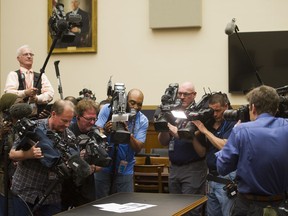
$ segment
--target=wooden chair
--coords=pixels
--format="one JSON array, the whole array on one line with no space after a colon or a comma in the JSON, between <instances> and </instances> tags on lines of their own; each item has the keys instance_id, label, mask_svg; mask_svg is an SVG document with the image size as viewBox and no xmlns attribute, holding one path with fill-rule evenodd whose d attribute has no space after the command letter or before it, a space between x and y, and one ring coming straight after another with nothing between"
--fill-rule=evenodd
<instances>
[{"instance_id":1,"label":"wooden chair","mask_svg":"<svg viewBox=\"0 0 288 216\"><path fill-rule=\"evenodd\" d=\"M169 167L170 165L169 157L150 157L150 161L152 165L164 164L166 167Z\"/></svg>"},{"instance_id":2,"label":"wooden chair","mask_svg":"<svg viewBox=\"0 0 288 216\"><path fill-rule=\"evenodd\" d=\"M135 165L144 165L145 164L146 158L141 156L142 157L138 156L140 157L136 156L135 157L135 161L136 159Z\"/></svg>"},{"instance_id":3,"label":"wooden chair","mask_svg":"<svg viewBox=\"0 0 288 216\"><path fill-rule=\"evenodd\" d=\"M155 154L159 154L160 157L168 157L169 154L168 149L169 148L151 148L150 153Z\"/></svg>"},{"instance_id":4,"label":"wooden chair","mask_svg":"<svg viewBox=\"0 0 288 216\"><path fill-rule=\"evenodd\" d=\"M161 164L157 165L135 165L134 168L134 191L137 192L149 192L154 191L160 193L162 193L163 189L162 180L162 174L165 166L164 164Z\"/></svg>"}]
</instances>

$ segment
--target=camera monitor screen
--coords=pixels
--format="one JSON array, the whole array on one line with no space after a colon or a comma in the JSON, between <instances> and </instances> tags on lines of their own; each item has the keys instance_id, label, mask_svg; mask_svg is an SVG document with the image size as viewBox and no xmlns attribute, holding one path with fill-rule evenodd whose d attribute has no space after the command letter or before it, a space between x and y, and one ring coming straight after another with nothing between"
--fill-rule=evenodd
<instances>
[{"instance_id":1,"label":"camera monitor screen","mask_svg":"<svg viewBox=\"0 0 288 216\"><path fill-rule=\"evenodd\" d=\"M249 91L251 89L260 85L260 83L256 75L256 69L263 84L276 88L288 85L288 31L274 31L272 32L238 32L238 35L246 48L248 55L246 53L240 41L235 33L229 36L228 41L229 74L229 93L241 93ZM251 62L249 59L250 56Z\"/></svg>"}]
</instances>

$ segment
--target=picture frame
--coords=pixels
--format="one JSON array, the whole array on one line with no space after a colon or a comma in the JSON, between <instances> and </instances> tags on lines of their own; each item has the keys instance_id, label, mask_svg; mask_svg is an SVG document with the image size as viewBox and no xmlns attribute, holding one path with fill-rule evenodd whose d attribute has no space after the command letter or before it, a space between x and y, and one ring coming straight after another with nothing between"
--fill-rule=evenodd
<instances>
[{"instance_id":1,"label":"picture frame","mask_svg":"<svg viewBox=\"0 0 288 216\"><path fill-rule=\"evenodd\" d=\"M61 53L97 53L97 0L48 0L48 53L50 50L53 42L55 38L58 38L54 48L52 54ZM63 33L59 30L58 25L59 20L67 24L67 29ZM61 13L59 17L54 15L61 11L58 6L56 10L56 5L60 5L58 3L63 4L64 8L60 8L64 11L64 19ZM71 10L78 7L76 15L71 15ZM70 43L64 38L70 38ZM78 21L79 16L81 21L79 23ZM76 36L71 36L71 33L73 33ZM74 20L78 20L75 23ZM60 32L62 34L57 34Z\"/></svg>"}]
</instances>

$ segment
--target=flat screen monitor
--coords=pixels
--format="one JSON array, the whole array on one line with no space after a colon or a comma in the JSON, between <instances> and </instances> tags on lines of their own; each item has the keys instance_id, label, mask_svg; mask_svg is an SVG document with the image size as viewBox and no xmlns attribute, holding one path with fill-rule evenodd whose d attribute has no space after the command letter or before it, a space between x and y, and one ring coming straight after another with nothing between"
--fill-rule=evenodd
<instances>
[{"instance_id":1,"label":"flat screen monitor","mask_svg":"<svg viewBox=\"0 0 288 216\"><path fill-rule=\"evenodd\" d=\"M255 87L260 85L259 79L257 79L256 73L258 72L260 78L263 84L278 88L288 85L288 31L274 31L270 32L238 32L239 39L235 33L228 37L229 79L229 93L244 93ZM247 51L247 54L241 43L239 37Z\"/></svg>"}]
</instances>

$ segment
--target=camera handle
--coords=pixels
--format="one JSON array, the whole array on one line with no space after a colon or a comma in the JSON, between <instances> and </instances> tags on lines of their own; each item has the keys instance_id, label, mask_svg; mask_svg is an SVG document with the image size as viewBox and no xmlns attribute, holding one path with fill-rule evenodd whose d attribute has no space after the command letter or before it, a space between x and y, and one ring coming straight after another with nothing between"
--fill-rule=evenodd
<instances>
[{"instance_id":1,"label":"camera handle","mask_svg":"<svg viewBox=\"0 0 288 216\"><path fill-rule=\"evenodd\" d=\"M59 66L58 66L60 61L58 60L59 61L54 61L55 70L56 72L56 76L58 80L58 91L60 95L60 98L63 99L63 93L61 80L59 70Z\"/></svg>"}]
</instances>

